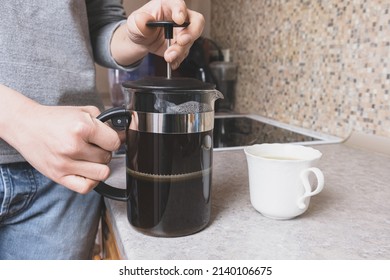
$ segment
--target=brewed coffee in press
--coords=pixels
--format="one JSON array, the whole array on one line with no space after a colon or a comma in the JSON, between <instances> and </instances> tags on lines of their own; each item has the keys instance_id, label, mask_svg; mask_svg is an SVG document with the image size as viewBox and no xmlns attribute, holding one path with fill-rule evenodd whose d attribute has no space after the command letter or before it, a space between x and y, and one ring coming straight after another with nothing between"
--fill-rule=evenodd
<instances>
[{"instance_id":1,"label":"brewed coffee in press","mask_svg":"<svg viewBox=\"0 0 390 280\"><path fill-rule=\"evenodd\" d=\"M210 145L211 131L187 134L161 134L140 132L128 130L129 144L139 148L127 150L127 183L131 201L128 205L130 223L139 228L148 231L153 228L153 232L159 235L185 235L191 232L196 232L206 225L210 217L210 192L212 172L212 153Z\"/></svg>"},{"instance_id":2,"label":"brewed coffee in press","mask_svg":"<svg viewBox=\"0 0 390 280\"><path fill-rule=\"evenodd\" d=\"M155 77L148 77L135 81L130 81L123 83L126 106L113 108L102 113L98 118L103 121L111 120L115 126L117 120L126 123L126 189L116 189L102 182L94 189L108 198L127 201L127 213L130 224L137 230L149 235L158 236L181 236L194 233L204 228L210 220L211 202L212 168L214 109L215 100L223 97L221 93L215 89L215 85L202 82L198 80L189 78ZM173 28L174 24L170 22L157 22L150 26L169 26Z\"/></svg>"}]
</instances>

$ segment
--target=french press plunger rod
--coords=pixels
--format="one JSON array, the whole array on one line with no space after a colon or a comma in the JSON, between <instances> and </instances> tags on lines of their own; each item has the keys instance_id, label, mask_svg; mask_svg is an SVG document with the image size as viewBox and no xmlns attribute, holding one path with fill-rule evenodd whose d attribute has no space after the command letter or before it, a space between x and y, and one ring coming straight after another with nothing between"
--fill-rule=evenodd
<instances>
[{"instance_id":1,"label":"french press plunger rod","mask_svg":"<svg viewBox=\"0 0 390 280\"><path fill-rule=\"evenodd\" d=\"M151 27L164 27L164 32L165 38L167 41L167 47L168 49L171 45L171 40L173 37L173 28L176 27L187 27L189 24L189 22L185 22L181 25L179 25L172 21L155 21L153 22L147 22L146 26ZM172 76L172 71L170 63L167 63L167 77L169 80Z\"/></svg>"}]
</instances>

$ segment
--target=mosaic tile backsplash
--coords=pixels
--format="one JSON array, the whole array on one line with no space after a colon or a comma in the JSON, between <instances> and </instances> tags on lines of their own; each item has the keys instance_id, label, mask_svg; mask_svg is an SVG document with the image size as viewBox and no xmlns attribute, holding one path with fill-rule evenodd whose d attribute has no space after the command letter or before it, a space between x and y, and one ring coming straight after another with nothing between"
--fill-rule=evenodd
<instances>
[{"instance_id":1,"label":"mosaic tile backsplash","mask_svg":"<svg viewBox=\"0 0 390 280\"><path fill-rule=\"evenodd\" d=\"M345 138L353 130L369 134L390 137L390 1L370 0L246 0L212 0L211 36L220 46L231 50L231 60L239 64L239 73L236 88L236 96L235 111L243 113L254 113L286 123Z\"/></svg>"}]
</instances>

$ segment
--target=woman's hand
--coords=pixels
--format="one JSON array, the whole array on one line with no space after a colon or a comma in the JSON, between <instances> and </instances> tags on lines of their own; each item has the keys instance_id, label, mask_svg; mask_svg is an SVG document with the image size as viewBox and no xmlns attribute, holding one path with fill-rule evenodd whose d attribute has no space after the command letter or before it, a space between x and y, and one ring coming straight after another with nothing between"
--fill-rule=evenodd
<instances>
[{"instance_id":1,"label":"woman's hand","mask_svg":"<svg viewBox=\"0 0 390 280\"><path fill-rule=\"evenodd\" d=\"M117 150L120 145L120 140L118 134L107 125L96 119L96 117L100 112L97 108L92 106L76 107L67 107L59 106L53 107L40 105L30 117L32 117L29 127L24 128L25 132L25 136L17 146L22 155L38 170L56 182L63 185L72 190L81 193L86 193L93 189L99 182L108 178L110 171L107 165L111 159L111 152Z\"/></svg>"},{"instance_id":2,"label":"woman's hand","mask_svg":"<svg viewBox=\"0 0 390 280\"><path fill-rule=\"evenodd\" d=\"M0 107L6 106L8 113L1 114L0 129L0 137L20 152L25 159L35 168L50 179L74 191L81 193L86 193L93 189L100 181L107 179L110 171L107 165L111 159L111 152L117 150L121 144L118 134L107 125L95 118L100 112L96 107L90 106L77 107L67 106L46 106L38 104L17 92L0 85L0 91L2 95L2 103Z\"/></svg>"},{"instance_id":3,"label":"woman's hand","mask_svg":"<svg viewBox=\"0 0 390 280\"><path fill-rule=\"evenodd\" d=\"M122 25L115 33L111 45L112 55L119 64L124 65L129 65L141 58L149 52L157 55L164 56L165 60L170 63L173 69L176 69L188 54L193 43L202 33L204 26L204 17L199 13L188 9L183 0L152 0L139 9L135 11L128 17L126 25ZM173 21L179 25L189 21L189 26L185 28L174 28L174 37L171 42L171 47L167 49L167 46L163 28L155 28L147 27L146 23L150 21Z\"/></svg>"}]
</instances>

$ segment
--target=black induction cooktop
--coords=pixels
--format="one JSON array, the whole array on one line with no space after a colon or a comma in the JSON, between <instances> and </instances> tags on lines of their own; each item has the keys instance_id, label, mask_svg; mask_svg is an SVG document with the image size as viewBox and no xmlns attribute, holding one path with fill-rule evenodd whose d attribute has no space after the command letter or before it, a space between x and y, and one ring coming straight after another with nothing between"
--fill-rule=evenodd
<instances>
[{"instance_id":1,"label":"black induction cooktop","mask_svg":"<svg viewBox=\"0 0 390 280\"><path fill-rule=\"evenodd\" d=\"M265 143L287 143L306 142L321 141L322 139L300 133L253 118L246 116L239 116L234 115L229 117L220 117L216 116L214 124L214 135L213 133L214 148L227 148L247 146L249 145Z\"/></svg>"}]
</instances>

